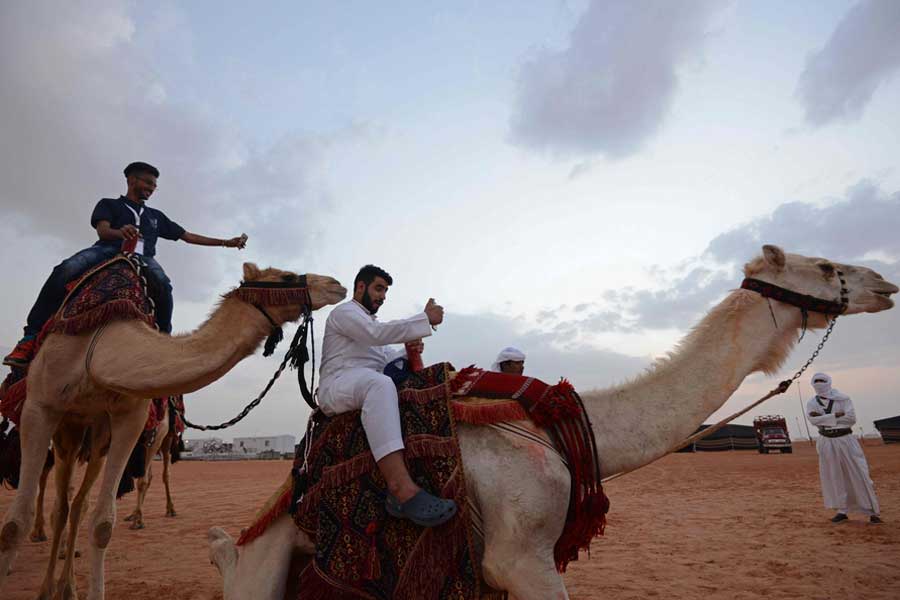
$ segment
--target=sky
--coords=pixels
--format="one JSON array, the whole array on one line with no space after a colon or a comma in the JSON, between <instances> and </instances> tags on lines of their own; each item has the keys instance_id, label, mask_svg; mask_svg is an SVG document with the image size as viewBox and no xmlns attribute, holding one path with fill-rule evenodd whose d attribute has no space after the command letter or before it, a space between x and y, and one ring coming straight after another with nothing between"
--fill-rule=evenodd
<instances>
[{"instance_id":1,"label":"sky","mask_svg":"<svg viewBox=\"0 0 900 600\"><path fill-rule=\"evenodd\" d=\"M242 262L335 276L348 287L360 265L374 262L395 278L380 319L411 317L432 296L446 308L445 322L426 343L425 361L488 366L500 349L513 344L527 353L526 372L551 382L567 376L581 391L624 382L664 356L704 313L740 284L739 268L769 242L793 252L870 266L895 283L900 282L900 35L900 3L893 0L700 1L397 2L143 2L86 0L75 4L31 0L0 3L0 233L7 249L0 254L5 289L0 302L0 347L13 347L40 286L55 264L97 239L88 219L96 200L125 193L123 167L134 159L150 162L162 171L152 204L191 232L218 237L249 234L246 251L160 242L158 257L174 282L176 331L189 331L202 323L219 295L239 282ZM813 368L831 373L836 386L854 399L861 429L871 433L874 419L900 414L900 310L842 319ZM276 358L250 357L220 380L187 398L188 417L199 424L225 422L257 395L277 366ZM301 433L308 414L292 378L282 378L261 406L221 437ZM721 418L762 395L803 363L821 337L809 334L775 377L751 376L713 418ZM799 385L736 422L749 423L755 414L784 413L794 436L806 432L798 416L812 389L806 376ZM315 315L319 342L328 310Z\"/></svg>"}]
</instances>

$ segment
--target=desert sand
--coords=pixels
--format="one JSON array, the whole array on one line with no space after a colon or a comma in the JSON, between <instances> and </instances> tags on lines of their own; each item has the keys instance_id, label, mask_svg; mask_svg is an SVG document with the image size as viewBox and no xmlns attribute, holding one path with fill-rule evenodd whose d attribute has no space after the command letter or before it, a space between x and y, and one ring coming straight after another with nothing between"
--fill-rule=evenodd
<instances>
[{"instance_id":1,"label":"desert sand","mask_svg":"<svg viewBox=\"0 0 900 600\"><path fill-rule=\"evenodd\" d=\"M589 557L586 553L566 571L565 580L573 599L717 598L897 599L900 592L900 445L887 446L871 441L865 445L886 523L870 526L859 515L837 526L827 521L832 514L821 505L815 449L801 441L792 455L760 455L754 452L675 454L606 485L612 504L606 536L595 540ZM236 536L289 471L290 461L200 462L186 461L173 466L172 481L177 518L166 518L159 462L144 509L146 529L133 532L122 519L135 506L133 494L118 502L118 521L107 557L107 598L114 600L212 600L221 598L220 576L207 559L206 530L217 524ZM2 597L6 600L33 600L38 592L49 552L49 543L25 543ZM82 557L76 561L79 589L85 593L87 562ZM0 489L0 511L6 511L14 492ZM81 530L79 548L86 548L86 534Z\"/></svg>"}]
</instances>

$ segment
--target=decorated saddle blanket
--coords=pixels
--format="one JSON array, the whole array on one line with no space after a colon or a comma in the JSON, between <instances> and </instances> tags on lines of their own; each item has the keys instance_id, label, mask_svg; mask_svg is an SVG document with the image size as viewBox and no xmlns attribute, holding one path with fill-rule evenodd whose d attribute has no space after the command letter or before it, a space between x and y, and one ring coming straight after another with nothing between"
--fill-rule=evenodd
<instances>
[{"instance_id":1,"label":"decorated saddle blanket","mask_svg":"<svg viewBox=\"0 0 900 600\"><path fill-rule=\"evenodd\" d=\"M68 285L69 291L61 307L44 326L38 337L38 349L50 333L62 333L68 335L77 335L116 320L140 320L155 328L153 293L142 273L144 267L140 258L134 255L119 255L99 265ZM23 370L15 369L7 378L0 393L0 413L14 423L18 424L26 396L27 378Z\"/></svg>"},{"instance_id":2,"label":"decorated saddle blanket","mask_svg":"<svg viewBox=\"0 0 900 600\"><path fill-rule=\"evenodd\" d=\"M410 553L409 547L429 532L406 522L387 518L384 512L384 483L371 456L357 411L329 418L316 412L313 431L299 445L294 473L300 475L296 485L289 477L260 511L251 526L242 532L238 545L248 543L263 533L270 523L289 510L295 513L295 522L317 542L316 559L304 569L300 599L356 597L385 598L477 598L478 573L480 556L472 563L471 534L466 530L467 552L459 553L462 536L460 517L436 530L444 540L448 533L441 530L452 526L452 543L434 549L433 539L423 538L425 548L438 553L433 561ZM562 571L596 535L602 534L609 503L602 490L593 435L579 396L565 380L553 386L532 378L488 372L473 367L454 374L449 365L440 364L414 374L400 387L400 407L409 464L418 483L433 493L454 498L463 510L460 514L468 520L470 506L464 504L465 489L455 435L455 422L489 425L528 419L546 429L570 471L572 490L566 524L554 551L558 568ZM458 596L446 596L446 585L426 581L417 590L412 575L434 574L436 570L420 570L440 563L465 573L448 580L444 573L434 579L455 583Z\"/></svg>"},{"instance_id":3,"label":"decorated saddle blanket","mask_svg":"<svg viewBox=\"0 0 900 600\"><path fill-rule=\"evenodd\" d=\"M480 598L480 566L473 555L462 463L451 409L450 364L435 365L408 377L398 390L401 420L406 447L405 455L411 474L418 485L436 495L455 500L460 509L456 517L436 528L422 528L407 520L392 518L385 512L385 484L371 454L357 411L328 418L317 411L312 435L303 441L299 457L308 456L298 491L303 492L294 508L294 522L316 542L316 557L301 571L298 600L338 600L344 598L462 600Z\"/></svg>"}]
</instances>

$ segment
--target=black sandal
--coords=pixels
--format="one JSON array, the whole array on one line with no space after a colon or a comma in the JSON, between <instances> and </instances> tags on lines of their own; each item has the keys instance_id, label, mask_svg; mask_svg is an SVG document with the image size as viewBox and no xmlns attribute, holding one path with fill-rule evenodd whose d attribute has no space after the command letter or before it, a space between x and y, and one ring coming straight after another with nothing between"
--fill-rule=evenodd
<instances>
[{"instance_id":1,"label":"black sandal","mask_svg":"<svg viewBox=\"0 0 900 600\"><path fill-rule=\"evenodd\" d=\"M386 510L392 516L399 518L405 518L422 527L435 527L448 521L457 513L457 504L452 500L439 498L421 489L417 494L402 504L394 495L388 494L385 503Z\"/></svg>"}]
</instances>

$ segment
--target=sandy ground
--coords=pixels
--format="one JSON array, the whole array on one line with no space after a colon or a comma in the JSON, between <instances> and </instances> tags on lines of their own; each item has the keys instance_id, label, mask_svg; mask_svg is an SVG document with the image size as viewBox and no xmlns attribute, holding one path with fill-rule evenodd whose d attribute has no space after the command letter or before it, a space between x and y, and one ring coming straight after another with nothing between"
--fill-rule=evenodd
<instances>
[{"instance_id":1,"label":"sandy ground","mask_svg":"<svg viewBox=\"0 0 900 600\"><path fill-rule=\"evenodd\" d=\"M613 504L606 536L594 542L592 555L571 564L564 578L573 599L724 598L897 599L900 592L900 446L879 445L865 446L886 524L869 526L859 516L837 526L827 521L831 513L822 508L814 449L803 444L790 455L760 455L754 452L675 454L606 485ZM158 466L144 510L146 529L132 532L121 519L133 509L134 495L119 501L119 519L107 557L107 598L134 600L221 599L219 575L208 561L205 534L210 525L220 525L235 536L290 470L289 461L216 463L182 462L173 467L172 479L177 518L166 518L164 494ZM49 543L27 543L23 548L1 597L5 600L35 599L48 557ZM77 559L79 590L86 591L86 561ZM0 510L5 511L13 496L9 490L0 490ZM79 548L87 548L82 530Z\"/></svg>"}]
</instances>

